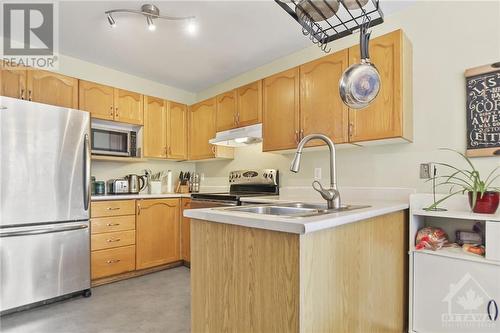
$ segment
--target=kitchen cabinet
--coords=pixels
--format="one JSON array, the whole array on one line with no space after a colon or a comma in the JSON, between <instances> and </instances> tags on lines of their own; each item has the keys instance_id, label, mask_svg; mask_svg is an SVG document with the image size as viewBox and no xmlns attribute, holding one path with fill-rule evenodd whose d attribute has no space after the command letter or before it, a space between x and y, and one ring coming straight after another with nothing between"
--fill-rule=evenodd
<instances>
[{"instance_id":1,"label":"kitchen cabinet","mask_svg":"<svg viewBox=\"0 0 500 333\"><path fill-rule=\"evenodd\" d=\"M221 94L216 97L216 132L225 131L237 127L237 123L236 119L237 115L236 104L236 90L231 90L231 91Z\"/></svg>"},{"instance_id":2,"label":"kitchen cabinet","mask_svg":"<svg viewBox=\"0 0 500 333\"><path fill-rule=\"evenodd\" d=\"M27 92L26 99L31 101L63 107L78 109L78 79L42 70L27 70L27 80L26 86Z\"/></svg>"},{"instance_id":3,"label":"kitchen cabinet","mask_svg":"<svg viewBox=\"0 0 500 333\"><path fill-rule=\"evenodd\" d=\"M257 124L262 122L262 81L260 80L240 87L236 90L237 110L236 120L238 128L239 127L247 126Z\"/></svg>"},{"instance_id":4,"label":"kitchen cabinet","mask_svg":"<svg viewBox=\"0 0 500 333\"><path fill-rule=\"evenodd\" d=\"M161 158L167 158L167 117L166 102L163 100L155 97L145 96L144 99L144 157Z\"/></svg>"},{"instance_id":5,"label":"kitchen cabinet","mask_svg":"<svg viewBox=\"0 0 500 333\"><path fill-rule=\"evenodd\" d=\"M26 99L27 94L26 90L27 70L22 67L10 67L4 66L0 71L0 95L3 96L22 99Z\"/></svg>"},{"instance_id":6,"label":"kitchen cabinet","mask_svg":"<svg viewBox=\"0 0 500 333\"><path fill-rule=\"evenodd\" d=\"M381 79L381 88L379 94L372 104L361 110L349 109L349 142L359 142L386 139L403 138L411 141L413 136L412 129L412 52L410 43L401 30L398 30L370 40L369 50L370 58L379 71ZM349 49L349 65L360 63L359 46L354 46Z\"/></svg>"},{"instance_id":7,"label":"kitchen cabinet","mask_svg":"<svg viewBox=\"0 0 500 333\"><path fill-rule=\"evenodd\" d=\"M173 102L168 102L167 117L167 128L166 132L167 138L167 158L171 159L184 160L188 159L188 110L187 105Z\"/></svg>"},{"instance_id":8,"label":"kitchen cabinet","mask_svg":"<svg viewBox=\"0 0 500 333\"><path fill-rule=\"evenodd\" d=\"M186 262L190 262L190 219L184 216L184 210L190 209L191 199L189 198L181 198L181 210L182 208L181 215L181 259Z\"/></svg>"},{"instance_id":9,"label":"kitchen cabinet","mask_svg":"<svg viewBox=\"0 0 500 333\"><path fill-rule=\"evenodd\" d=\"M180 199L151 199L147 200L137 200L136 230L136 269L142 269L162 265L180 260Z\"/></svg>"},{"instance_id":10,"label":"kitchen cabinet","mask_svg":"<svg viewBox=\"0 0 500 333\"><path fill-rule=\"evenodd\" d=\"M115 201L101 201L91 202L91 276L92 280L100 279L128 272L135 271L136 233L135 206L135 200L117 200Z\"/></svg>"},{"instance_id":11,"label":"kitchen cabinet","mask_svg":"<svg viewBox=\"0 0 500 333\"><path fill-rule=\"evenodd\" d=\"M114 88L88 81L80 80L79 85L79 109L90 112L92 118L95 118L107 120L114 120Z\"/></svg>"},{"instance_id":12,"label":"kitchen cabinet","mask_svg":"<svg viewBox=\"0 0 500 333\"><path fill-rule=\"evenodd\" d=\"M293 148L297 146L299 135L299 67L296 67L263 79L263 151L283 150Z\"/></svg>"},{"instance_id":13,"label":"kitchen cabinet","mask_svg":"<svg viewBox=\"0 0 500 333\"><path fill-rule=\"evenodd\" d=\"M114 101L115 113L114 120L116 121L139 125L143 125L143 95L133 92L125 90L114 88Z\"/></svg>"},{"instance_id":14,"label":"kitchen cabinet","mask_svg":"<svg viewBox=\"0 0 500 333\"><path fill-rule=\"evenodd\" d=\"M348 141L348 117L349 113L348 108L341 100L337 83L340 79L344 71L348 66L348 50L346 49L305 64L300 66L300 139L307 135L314 133L321 133L326 135L332 139L336 144L340 143L344 143ZM311 145L324 145L325 143L321 141L310 141Z\"/></svg>"},{"instance_id":15,"label":"kitchen cabinet","mask_svg":"<svg viewBox=\"0 0 500 333\"><path fill-rule=\"evenodd\" d=\"M194 160L214 158L215 156L213 146L209 144L209 140L215 137L216 131L216 99L212 98L192 105L189 109L189 160Z\"/></svg>"}]
</instances>

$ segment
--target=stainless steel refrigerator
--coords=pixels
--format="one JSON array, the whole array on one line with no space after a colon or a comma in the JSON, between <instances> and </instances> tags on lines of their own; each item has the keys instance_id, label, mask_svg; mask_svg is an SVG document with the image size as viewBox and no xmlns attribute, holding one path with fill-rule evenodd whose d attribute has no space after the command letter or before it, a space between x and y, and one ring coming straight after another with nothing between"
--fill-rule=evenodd
<instances>
[{"instance_id":1,"label":"stainless steel refrigerator","mask_svg":"<svg viewBox=\"0 0 500 333\"><path fill-rule=\"evenodd\" d=\"M0 96L0 310L2 314L24 308L28 305L38 304L67 295L78 293L90 296L90 259L89 212L90 190L90 149L89 142L90 118L87 112L26 101Z\"/></svg>"}]
</instances>

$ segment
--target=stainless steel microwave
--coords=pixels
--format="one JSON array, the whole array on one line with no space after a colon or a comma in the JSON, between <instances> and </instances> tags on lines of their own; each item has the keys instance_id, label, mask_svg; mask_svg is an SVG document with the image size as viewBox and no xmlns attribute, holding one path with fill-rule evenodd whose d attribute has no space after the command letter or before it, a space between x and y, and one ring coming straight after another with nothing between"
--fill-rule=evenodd
<instances>
[{"instance_id":1,"label":"stainless steel microwave","mask_svg":"<svg viewBox=\"0 0 500 333\"><path fill-rule=\"evenodd\" d=\"M137 155L137 132L131 130L100 127L92 127L91 132L91 140L92 154L107 155L115 156L136 157Z\"/></svg>"}]
</instances>

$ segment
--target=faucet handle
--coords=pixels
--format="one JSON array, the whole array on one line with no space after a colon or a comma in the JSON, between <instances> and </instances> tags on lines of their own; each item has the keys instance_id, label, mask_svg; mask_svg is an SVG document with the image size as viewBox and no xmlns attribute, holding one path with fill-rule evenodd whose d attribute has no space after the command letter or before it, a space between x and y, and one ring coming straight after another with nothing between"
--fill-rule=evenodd
<instances>
[{"instance_id":1,"label":"faucet handle","mask_svg":"<svg viewBox=\"0 0 500 333\"><path fill-rule=\"evenodd\" d=\"M333 189L327 189L323 188L323 187L319 181L313 181L312 186L316 191L320 193L323 198L324 199L330 201L335 199L339 194L337 190Z\"/></svg>"}]
</instances>

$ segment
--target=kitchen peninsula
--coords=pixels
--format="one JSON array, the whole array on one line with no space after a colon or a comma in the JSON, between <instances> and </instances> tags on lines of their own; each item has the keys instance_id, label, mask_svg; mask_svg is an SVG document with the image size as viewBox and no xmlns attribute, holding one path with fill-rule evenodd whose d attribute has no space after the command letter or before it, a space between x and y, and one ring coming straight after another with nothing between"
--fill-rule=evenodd
<instances>
[{"instance_id":1,"label":"kitchen peninsula","mask_svg":"<svg viewBox=\"0 0 500 333\"><path fill-rule=\"evenodd\" d=\"M406 202L368 202L370 207L324 215L305 217L288 217L247 213L239 208L187 210L184 215L191 218L192 251L191 256L192 316L192 331L273 332L371 332L375 331L392 332L403 332L406 326L407 236L408 215ZM285 205L277 200L272 200L274 206Z\"/></svg>"}]
</instances>

